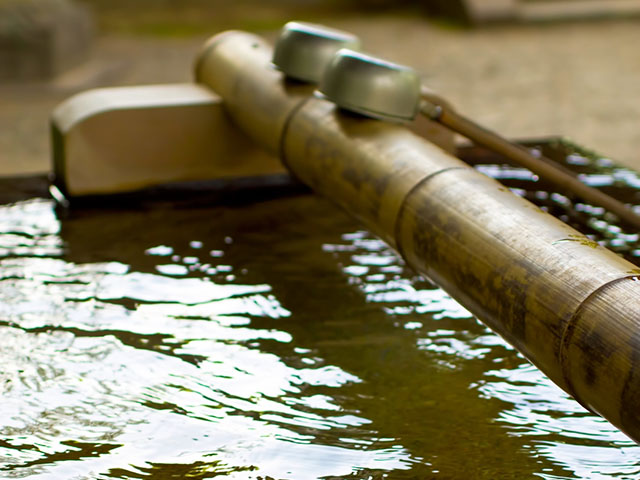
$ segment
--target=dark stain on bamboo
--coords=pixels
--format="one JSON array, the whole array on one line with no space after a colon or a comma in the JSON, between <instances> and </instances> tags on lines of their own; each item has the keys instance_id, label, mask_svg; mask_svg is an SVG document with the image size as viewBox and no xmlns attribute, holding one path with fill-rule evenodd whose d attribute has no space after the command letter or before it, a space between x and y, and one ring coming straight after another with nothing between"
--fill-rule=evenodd
<instances>
[{"instance_id":1,"label":"dark stain on bamboo","mask_svg":"<svg viewBox=\"0 0 640 480\"><path fill-rule=\"evenodd\" d=\"M621 397L620 413L621 423L626 431L636 431L640 430L640 349L631 348L630 362L631 368L628 369L628 373L625 379ZM640 345L640 332L631 332L633 345Z\"/></svg>"},{"instance_id":2,"label":"dark stain on bamboo","mask_svg":"<svg viewBox=\"0 0 640 480\"><path fill-rule=\"evenodd\" d=\"M584 310L589 307L592 301L603 295L618 284L629 280L633 280L639 278L636 276L625 276L611 281L602 285L592 292L578 307L567 323L562 334L558 354L558 361L560 365L563 377L568 389L568 393L575 398L579 397L574 386L573 375L569 366L568 352L571 345L578 341L575 337L579 322ZM580 342L584 344L583 350L592 358L602 357L613 353L602 354L601 349L607 344L602 339L600 334L591 331L590 338ZM593 384L596 378L596 373L593 366L595 362L586 364L585 377L587 383ZM579 340L584 340L584 336Z\"/></svg>"}]
</instances>

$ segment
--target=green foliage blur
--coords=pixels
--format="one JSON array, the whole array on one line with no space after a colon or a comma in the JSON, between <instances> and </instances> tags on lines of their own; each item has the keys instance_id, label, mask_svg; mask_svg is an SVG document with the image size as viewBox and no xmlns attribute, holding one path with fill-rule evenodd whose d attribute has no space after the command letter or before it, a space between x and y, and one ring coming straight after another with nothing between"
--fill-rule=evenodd
<instances>
[{"instance_id":1,"label":"green foliage blur","mask_svg":"<svg viewBox=\"0 0 640 480\"><path fill-rule=\"evenodd\" d=\"M320 22L331 18L347 16L358 16L395 13L401 14L425 1L421 0L73 0L79 3L88 5L93 11L101 31L106 32L176 36L206 33L222 29L235 28L251 31L267 30L277 28L288 20L316 21Z\"/></svg>"}]
</instances>

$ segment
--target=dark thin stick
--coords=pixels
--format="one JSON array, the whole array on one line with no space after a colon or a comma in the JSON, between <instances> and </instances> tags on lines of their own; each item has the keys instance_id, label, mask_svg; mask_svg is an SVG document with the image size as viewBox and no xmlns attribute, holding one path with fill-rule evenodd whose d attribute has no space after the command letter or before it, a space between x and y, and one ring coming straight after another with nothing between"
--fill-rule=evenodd
<instances>
[{"instance_id":1,"label":"dark thin stick","mask_svg":"<svg viewBox=\"0 0 640 480\"><path fill-rule=\"evenodd\" d=\"M439 102L434 103L440 98L432 94L427 97L424 101L420 111L433 120L466 137L475 143L502 155L556 185L560 189L568 191L588 202L600 206L613 213L625 222L640 230L640 217L626 205L610 196L581 182L573 173L545 157L536 157L524 148L513 143L457 113L446 105Z\"/></svg>"}]
</instances>

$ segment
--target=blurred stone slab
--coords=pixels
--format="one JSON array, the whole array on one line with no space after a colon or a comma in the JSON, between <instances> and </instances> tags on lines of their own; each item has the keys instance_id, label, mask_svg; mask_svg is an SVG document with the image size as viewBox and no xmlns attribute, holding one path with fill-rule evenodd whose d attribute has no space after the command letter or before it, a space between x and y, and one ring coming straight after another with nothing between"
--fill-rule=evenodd
<instances>
[{"instance_id":1,"label":"blurred stone slab","mask_svg":"<svg viewBox=\"0 0 640 480\"><path fill-rule=\"evenodd\" d=\"M428 12L474 25L487 23L511 21L517 22L561 21L566 20L640 16L640 0L425 0Z\"/></svg>"},{"instance_id":2,"label":"blurred stone slab","mask_svg":"<svg viewBox=\"0 0 640 480\"><path fill-rule=\"evenodd\" d=\"M50 79L86 60L93 35L93 22L90 12L86 7L72 3L67 0L0 0L0 83L11 83L29 81L41 81Z\"/></svg>"}]
</instances>

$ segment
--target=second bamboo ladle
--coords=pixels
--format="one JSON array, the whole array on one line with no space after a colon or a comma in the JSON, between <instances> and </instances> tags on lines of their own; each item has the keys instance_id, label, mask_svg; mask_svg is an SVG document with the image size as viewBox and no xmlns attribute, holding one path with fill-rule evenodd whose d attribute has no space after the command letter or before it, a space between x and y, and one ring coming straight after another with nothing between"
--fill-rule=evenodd
<instances>
[{"instance_id":1,"label":"second bamboo ladle","mask_svg":"<svg viewBox=\"0 0 640 480\"><path fill-rule=\"evenodd\" d=\"M603 207L637 229L640 229L640 217L627 206L614 198L581 182L573 173L547 158L535 156L523 147L513 143L456 112L446 101L421 86L419 77L415 71L409 67L389 62L349 49L341 49L336 54L325 71L318 90L320 95L332 101L342 108L379 119L397 121L411 121L419 113L466 137L475 143L502 155L556 185L559 189L568 191L588 202Z\"/></svg>"}]
</instances>

